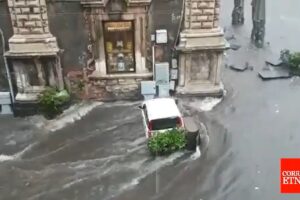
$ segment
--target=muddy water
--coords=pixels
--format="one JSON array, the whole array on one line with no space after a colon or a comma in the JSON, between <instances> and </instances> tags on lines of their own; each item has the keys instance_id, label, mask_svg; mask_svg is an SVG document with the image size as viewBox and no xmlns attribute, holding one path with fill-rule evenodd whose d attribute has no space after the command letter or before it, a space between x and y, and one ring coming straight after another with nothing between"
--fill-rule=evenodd
<instances>
[{"instance_id":1,"label":"muddy water","mask_svg":"<svg viewBox=\"0 0 300 200\"><path fill-rule=\"evenodd\" d=\"M193 171L200 167L199 164L204 162L208 165L216 165L216 171L211 174L218 173L217 166L222 162L215 162L218 160L228 158L227 152L230 147L230 139L226 138L227 133L223 126L215 122L211 122L212 132L217 131L220 135L212 135L212 145L217 147L205 152L200 160L191 158L191 152L181 152L174 154L169 157L153 158L148 153L139 110L137 104L113 105L100 106L82 120L57 132L47 134L23 152L21 157L0 163L0 177L1 199L122 199L133 198L137 192L141 192L140 197L146 199L155 197L164 199L164 195L169 195L173 188L181 184L182 179L192 181L188 184L195 183L194 187L190 187L191 192L197 190L197 179L208 175L203 169L196 177ZM201 115L188 106L184 107L185 114L194 115L197 121ZM210 184L214 186L214 181Z\"/></svg>"},{"instance_id":2,"label":"muddy water","mask_svg":"<svg viewBox=\"0 0 300 200\"><path fill-rule=\"evenodd\" d=\"M123 192L138 188L137 186L153 175L159 173L164 167L180 165L188 166L192 160L189 152L183 152L177 153L169 157L157 158L152 158L149 154L146 147L146 140L143 132L140 111L137 107L138 104L126 104L121 106L114 104L101 106L95 110L79 122L53 133L49 133L23 151L21 156L13 157L0 164L0 177L1 199L111 199L118 198ZM158 187L157 183L150 186L153 187ZM179 169L175 166L174 170Z\"/></svg>"},{"instance_id":3,"label":"muddy water","mask_svg":"<svg viewBox=\"0 0 300 200\"><path fill-rule=\"evenodd\" d=\"M175 154L169 157L155 159L149 156L146 146L140 114L136 104L114 104L102 105L81 120L65 128L50 134L44 133L32 142L32 146L24 151L18 159L12 159L0 163L0 199L6 200L25 199L38 199L55 200L59 199L98 200L130 200L134 199L153 200L236 200L271 199L280 200L284 199L291 200L299 199L298 195L288 196L279 194L279 158L284 157L299 157L300 135L299 115L300 83L299 78L266 82L262 82L257 76L257 71L263 68L266 57L278 54L279 50L283 48L299 49L300 44L298 38L300 31L296 22L300 20L299 13L296 8L300 7L299 2L290 0L284 1L276 0L269 2L266 40L271 44L260 50L255 49L249 42L251 28L249 0L246 3L246 26L235 28L229 27L232 2L222 0L222 24L227 27L227 34L234 34L242 47L238 52L228 52L227 61L231 61L236 63L249 61L254 66L254 70L241 73L234 72L227 68L223 69L223 79L227 94L223 101L210 112L204 112L199 109L199 104L193 100L182 102L182 110L184 114L194 116L196 120L204 122L207 126L210 138L208 149L202 152L199 159L191 159L191 153L185 152Z\"/></svg>"},{"instance_id":4,"label":"muddy water","mask_svg":"<svg viewBox=\"0 0 300 200\"><path fill-rule=\"evenodd\" d=\"M206 116L202 113L196 111L188 105L183 105L183 110L185 115L192 115L196 121L200 123L199 118L207 124L209 130L211 143L206 151L201 152L201 157L195 160L191 153L186 153L179 159L173 161L171 166L159 167L151 174L150 174L144 179L133 189L124 192L114 199L127 200L136 198L143 199L197 199L201 196L205 199L215 199L218 191L220 196L224 193L230 193L231 187L229 186L219 187L219 181L223 178L227 178L225 182L229 185L231 185L232 180L238 176L238 172L235 171L233 167L229 168L232 157L230 144L231 142L230 135L224 126ZM209 195L209 191L215 191ZM205 182L205 186L201 185ZM205 195L202 193L208 193ZM215 148L210 148L211 146Z\"/></svg>"}]
</instances>

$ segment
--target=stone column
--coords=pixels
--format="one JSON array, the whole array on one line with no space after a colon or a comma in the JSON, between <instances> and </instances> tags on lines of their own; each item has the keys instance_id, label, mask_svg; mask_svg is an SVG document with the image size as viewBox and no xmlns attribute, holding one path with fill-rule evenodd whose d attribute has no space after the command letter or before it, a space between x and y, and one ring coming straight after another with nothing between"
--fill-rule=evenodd
<instances>
[{"instance_id":1,"label":"stone column","mask_svg":"<svg viewBox=\"0 0 300 200\"><path fill-rule=\"evenodd\" d=\"M43 90L49 77L45 77L45 74L43 64L40 59L44 57L54 61L58 61L54 69L58 78L56 85L61 89L63 88L62 70L61 69L60 59L57 59L59 51L59 48L55 37L50 33L49 26L46 1L44 0L8 0L8 3L14 35L9 40L9 50L6 55L11 61L16 73L17 84L25 88L18 87L16 98L16 101L35 101L38 93ZM29 76L27 74L28 67L26 66L28 62L24 62L25 58L27 60L31 60L34 64L38 74L36 78L39 80L39 85L29 85L27 79L21 79L17 77Z\"/></svg>"},{"instance_id":2,"label":"stone column","mask_svg":"<svg viewBox=\"0 0 300 200\"><path fill-rule=\"evenodd\" d=\"M232 14L232 24L235 25L240 25L244 24L244 0L234 0L234 8Z\"/></svg>"},{"instance_id":3,"label":"stone column","mask_svg":"<svg viewBox=\"0 0 300 200\"><path fill-rule=\"evenodd\" d=\"M13 28L14 34L9 40L9 54L15 56L22 54L27 55L33 55L31 54L40 55L47 54L55 55L59 50L56 39L50 32L49 29L46 1L44 0L8 0L8 4Z\"/></svg>"},{"instance_id":4,"label":"stone column","mask_svg":"<svg viewBox=\"0 0 300 200\"><path fill-rule=\"evenodd\" d=\"M194 95L222 95L222 88L220 82L220 69L222 61L222 58L226 45L223 32L219 25L219 13L220 5L219 0L186 0L185 4L184 27L183 31L180 34L180 42L177 48L179 52L179 85L177 88L177 94Z\"/></svg>"}]
</instances>

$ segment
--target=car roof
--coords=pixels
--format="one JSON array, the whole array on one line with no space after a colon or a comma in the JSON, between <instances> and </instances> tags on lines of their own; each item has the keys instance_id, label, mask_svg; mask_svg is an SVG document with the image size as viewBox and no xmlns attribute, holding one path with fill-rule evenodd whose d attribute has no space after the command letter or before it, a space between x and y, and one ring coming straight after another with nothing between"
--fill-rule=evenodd
<instances>
[{"instance_id":1,"label":"car roof","mask_svg":"<svg viewBox=\"0 0 300 200\"><path fill-rule=\"evenodd\" d=\"M174 99L170 98L157 98L155 99L147 100L142 104L146 106L148 118L151 122L151 120L167 118L172 117L181 117L181 115Z\"/></svg>"}]
</instances>

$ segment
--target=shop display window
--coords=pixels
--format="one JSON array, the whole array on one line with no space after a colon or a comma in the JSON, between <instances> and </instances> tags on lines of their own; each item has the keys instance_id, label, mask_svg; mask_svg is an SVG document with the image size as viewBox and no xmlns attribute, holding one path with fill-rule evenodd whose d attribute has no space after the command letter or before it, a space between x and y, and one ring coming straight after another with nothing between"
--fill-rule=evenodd
<instances>
[{"instance_id":1,"label":"shop display window","mask_svg":"<svg viewBox=\"0 0 300 200\"><path fill-rule=\"evenodd\" d=\"M111 74L112 73L122 73L135 72L135 67L134 44L134 30L133 21L104 21L104 39L106 58L107 73Z\"/></svg>"}]
</instances>

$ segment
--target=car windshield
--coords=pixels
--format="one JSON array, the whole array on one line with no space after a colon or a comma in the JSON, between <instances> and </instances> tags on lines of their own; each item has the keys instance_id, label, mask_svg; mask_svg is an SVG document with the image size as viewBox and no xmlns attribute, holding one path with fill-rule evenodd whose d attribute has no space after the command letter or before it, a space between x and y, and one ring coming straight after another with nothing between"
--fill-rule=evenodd
<instances>
[{"instance_id":1,"label":"car windshield","mask_svg":"<svg viewBox=\"0 0 300 200\"><path fill-rule=\"evenodd\" d=\"M168 118L162 119L153 120L152 123L152 130L160 130L172 128L175 128L177 123L176 117L172 118Z\"/></svg>"}]
</instances>

